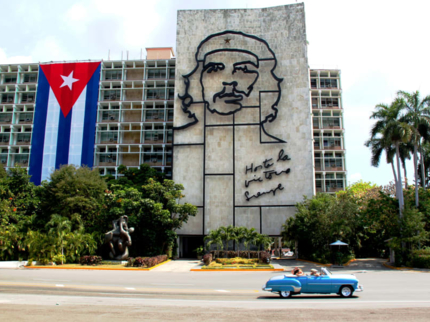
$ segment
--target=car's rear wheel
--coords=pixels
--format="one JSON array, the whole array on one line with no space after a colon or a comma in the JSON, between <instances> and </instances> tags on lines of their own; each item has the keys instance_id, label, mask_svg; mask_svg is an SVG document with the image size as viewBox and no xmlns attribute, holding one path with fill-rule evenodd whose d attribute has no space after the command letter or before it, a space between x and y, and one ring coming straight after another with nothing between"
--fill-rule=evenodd
<instances>
[{"instance_id":1,"label":"car's rear wheel","mask_svg":"<svg viewBox=\"0 0 430 322\"><path fill-rule=\"evenodd\" d=\"M340 296L345 298L350 297L353 295L353 290L351 286L341 286L340 290L339 291Z\"/></svg>"},{"instance_id":2,"label":"car's rear wheel","mask_svg":"<svg viewBox=\"0 0 430 322\"><path fill-rule=\"evenodd\" d=\"M292 292L290 291L280 291L279 294L281 298L288 298L292 296Z\"/></svg>"}]
</instances>

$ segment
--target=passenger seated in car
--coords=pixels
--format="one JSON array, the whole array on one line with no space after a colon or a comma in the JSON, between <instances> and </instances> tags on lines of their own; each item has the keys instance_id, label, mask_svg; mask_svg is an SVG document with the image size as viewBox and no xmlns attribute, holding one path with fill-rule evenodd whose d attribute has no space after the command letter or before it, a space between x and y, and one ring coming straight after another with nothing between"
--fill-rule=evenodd
<instances>
[{"instance_id":1,"label":"passenger seated in car","mask_svg":"<svg viewBox=\"0 0 430 322\"><path fill-rule=\"evenodd\" d=\"M311 270L310 276L315 276L316 277L320 276L320 273L315 269L311 269L310 272Z\"/></svg>"},{"instance_id":2,"label":"passenger seated in car","mask_svg":"<svg viewBox=\"0 0 430 322\"><path fill-rule=\"evenodd\" d=\"M294 275L299 276L304 276L304 274L302 270L300 268L296 267L290 272Z\"/></svg>"}]
</instances>

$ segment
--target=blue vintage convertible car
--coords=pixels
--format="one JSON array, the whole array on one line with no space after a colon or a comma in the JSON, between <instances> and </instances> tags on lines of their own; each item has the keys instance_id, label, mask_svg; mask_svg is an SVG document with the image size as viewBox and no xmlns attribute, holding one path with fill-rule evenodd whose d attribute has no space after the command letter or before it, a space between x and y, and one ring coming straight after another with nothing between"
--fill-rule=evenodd
<instances>
[{"instance_id":1,"label":"blue vintage convertible car","mask_svg":"<svg viewBox=\"0 0 430 322\"><path fill-rule=\"evenodd\" d=\"M290 297L294 294L307 293L327 294L334 293L338 294L343 297L351 297L354 292L359 292L363 291L363 287L358 284L358 279L353 275L332 274L327 268L321 268L321 276L312 276L308 274L298 277L294 275L286 275L276 276L272 278L263 286L263 290L279 294L282 298L286 298Z\"/></svg>"}]
</instances>

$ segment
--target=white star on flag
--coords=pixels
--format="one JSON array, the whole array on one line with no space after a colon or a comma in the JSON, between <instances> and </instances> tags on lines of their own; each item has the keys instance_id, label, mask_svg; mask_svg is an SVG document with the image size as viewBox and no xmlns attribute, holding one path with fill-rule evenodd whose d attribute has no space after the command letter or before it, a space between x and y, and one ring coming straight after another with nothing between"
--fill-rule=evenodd
<instances>
[{"instance_id":1,"label":"white star on flag","mask_svg":"<svg viewBox=\"0 0 430 322\"><path fill-rule=\"evenodd\" d=\"M60 76L62 77L64 82L63 83L60 87L61 88L65 86L68 86L71 91L73 83L79 81L79 79L77 79L73 78L73 70L67 77L62 75Z\"/></svg>"}]
</instances>

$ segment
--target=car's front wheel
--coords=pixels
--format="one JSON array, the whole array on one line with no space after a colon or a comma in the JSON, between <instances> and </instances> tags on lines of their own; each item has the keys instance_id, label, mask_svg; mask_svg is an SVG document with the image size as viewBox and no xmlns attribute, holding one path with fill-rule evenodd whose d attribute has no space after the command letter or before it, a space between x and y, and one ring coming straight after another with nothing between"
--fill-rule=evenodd
<instances>
[{"instance_id":1,"label":"car's front wheel","mask_svg":"<svg viewBox=\"0 0 430 322\"><path fill-rule=\"evenodd\" d=\"M353 294L353 290L351 286L342 286L340 289L339 293L341 297L348 298L346 297L351 297Z\"/></svg>"},{"instance_id":2,"label":"car's front wheel","mask_svg":"<svg viewBox=\"0 0 430 322\"><path fill-rule=\"evenodd\" d=\"M292 292L290 291L280 291L279 294L281 298L288 298L292 296Z\"/></svg>"}]
</instances>

